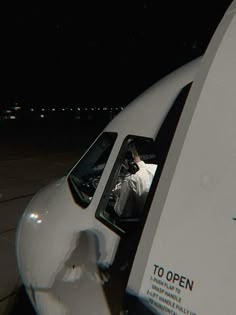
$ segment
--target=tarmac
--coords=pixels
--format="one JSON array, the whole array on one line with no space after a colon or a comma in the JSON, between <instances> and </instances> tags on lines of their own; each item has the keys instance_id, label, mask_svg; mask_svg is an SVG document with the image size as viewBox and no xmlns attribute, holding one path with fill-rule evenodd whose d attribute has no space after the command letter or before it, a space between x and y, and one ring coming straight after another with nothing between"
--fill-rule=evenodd
<instances>
[{"instance_id":1,"label":"tarmac","mask_svg":"<svg viewBox=\"0 0 236 315\"><path fill-rule=\"evenodd\" d=\"M17 224L27 204L34 194L42 187L52 180L64 175L68 172L98 135L104 126L101 123L98 127L93 122L93 128L90 124L79 126L58 125L54 126L32 126L24 127L12 124L7 126L2 127L0 121L0 259L0 315L31 314L35 314L27 297L24 291L18 271L15 253L15 240Z\"/></svg>"}]
</instances>

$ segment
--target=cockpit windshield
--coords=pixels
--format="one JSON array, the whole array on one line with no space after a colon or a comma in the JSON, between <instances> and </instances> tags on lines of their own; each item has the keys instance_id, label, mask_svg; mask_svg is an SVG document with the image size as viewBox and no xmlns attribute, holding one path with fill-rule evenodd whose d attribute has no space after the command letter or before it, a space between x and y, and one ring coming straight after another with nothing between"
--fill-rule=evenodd
<instances>
[{"instance_id":1,"label":"cockpit windshield","mask_svg":"<svg viewBox=\"0 0 236 315\"><path fill-rule=\"evenodd\" d=\"M104 169L107 162L116 138L118 134L112 133L104 132L91 147L75 167L70 174L68 178L68 181L71 192L76 203L85 208L89 205L91 201L96 189Z\"/></svg>"}]
</instances>

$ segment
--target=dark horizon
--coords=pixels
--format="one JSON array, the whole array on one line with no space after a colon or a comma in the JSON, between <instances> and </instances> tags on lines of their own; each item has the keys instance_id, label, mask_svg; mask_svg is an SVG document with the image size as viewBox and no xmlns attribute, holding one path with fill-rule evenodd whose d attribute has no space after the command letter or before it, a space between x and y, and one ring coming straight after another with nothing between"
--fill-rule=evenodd
<instances>
[{"instance_id":1,"label":"dark horizon","mask_svg":"<svg viewBox=\"0 0 236 315\"><path fill-rule=\"evenodd\" d=\"M2 84L1 103L16 100L31 105L33 103L41 105L49 102L53 105L60 105L71 102L80 106L125 106L143 91L167 73L185 63L203 54L214 31L231 1L222 1L208 8L205 2L190 3L186 1L171 5L146 0L141 3L127 4L114 4L107 6L97 3L83 3L78 6L66 4L58 4L53 8L46 5L32 4L28 6L19 4L1 11L2 25L2 48L1 72Z\"/></svg>"}]
</instances>

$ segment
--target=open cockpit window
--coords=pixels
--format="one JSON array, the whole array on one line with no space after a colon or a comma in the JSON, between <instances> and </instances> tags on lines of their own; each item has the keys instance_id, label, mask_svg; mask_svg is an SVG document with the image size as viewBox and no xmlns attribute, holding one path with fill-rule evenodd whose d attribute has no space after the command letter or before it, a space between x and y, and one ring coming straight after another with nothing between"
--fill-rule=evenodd
<instances>
[{"instance_id":1,"label":"open cockpit window","mask_svg":"<svg viewBox=\"0 0 236 315\"><path fill-rule=\"evenodd\" d=\"M96 212L96 217L114 230L119 233L125 233L139 226L139 222L143 219L145 202L148 195L151 184L157 168L157 156L154 149L153 140L148 138L133 136L128 136L124 141L113 169L113 175L109 179L106 190Z\"/></svg>"},{"instance_id":2,"label":"open cockpit window","mask_svg":"<svg viewBox=\"0 0 236 315\"><path fill-rule=\"evenodd\" d=\"M68 180L69 186L75 202L79 204L83 208L87 207L90 203L94 194L104 169L107 162L116 138L118 134L112 133L104 132L90 148L80 161L78 163L69 175Z\"/></svg>"},{"instance_id":3,"label":"open cockpit window","mask_svg":"<svg viewBox=\"0 0 236 315\"><path fill-rule=\"evenodd\" d=\"M133 233L135 229L142 228L152 201L172 140L192 83L188 83L178 94L161 127L158 132L155 140L143 137L133 136L127 136L122 146L108 181L103 195L96 212L96 218L120 235L125 235L131 231ZM135 157L137 154L140 161L136 164Z\"/></svg>"}]
</instances>

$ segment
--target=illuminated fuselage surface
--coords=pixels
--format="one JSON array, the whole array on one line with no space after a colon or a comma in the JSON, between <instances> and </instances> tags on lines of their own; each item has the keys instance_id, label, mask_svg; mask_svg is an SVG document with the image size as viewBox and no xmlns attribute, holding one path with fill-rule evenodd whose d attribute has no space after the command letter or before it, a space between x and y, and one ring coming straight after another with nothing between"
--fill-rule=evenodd
<instances>
[{"instance_id":1,"label":"illuminated fuselage surface","mask_svg":"<svg viewBox=\"0 0 236 315\"><path fill-rule=\"evenodd\" d=\"M235 144L236 130L235 126L236 108L234 104L236 90L234 86L236 67L235 40L236 36L235 1L226 13L202 59L198 59L177 70L153 86L134 101L108 125L68 175L39 191L29 204L19 224L17 235L17 257L21 277L36 310L40 314L119 314L120 309L141 314L225 314L234 314L234 292L236 256L234 252L235 226L234 194L236 148ZM114 188L124 175L122 167L124 159L131 143L135 143L146 163L153 163L158 165L142 215L130 218L118 218L113 211L115 199Z\"/></svg>"},{"instance_id":2,"label":"illuminated fuselage surface","mask_svg":"<svg viewBox=\"0 0 236 315\"><path fill-rule=\"evenodd\" d=\"M139 292L139 297L146 301L153 310L162 314L173 312L177 314L234 314L235 278L234 268L236 261L236 257L234 249L234 241L236 237L235 222L235 160L236 152L235 139L236 131L235 124L236 110L235 101L236 93L234 84L236 69L235 44L236 32L235 1L226 13L215 34L203 58L201 67L195 79L180 120L149 213L136 256L130 278L129 287L132 292Z\"/></svg>"},{"instance_id":3,"label":"illuminated fuselage surface","mask_svg":"<svg viewBox=\"0 0 236 315\"><path fill-rule=\"evenodd\" d=\"M151 141L155 140L159 130L167 114L183 87L192 82L200 60L196 60L178 70L164 79L142 95L122 112L110 123L77 164L67 176L39 191L27 207L19 225L17 237L17 254L20 273L33 303L40 314L45 314L50 310L54 312L62 312L70 311L73 315L79 309L90 315L92 307L98 314L106 314L108 307L104 293L103 274L98 267L115 265L117 251L124 235L120 235L121 227L98 218L95 215L100 203L104 199L104 191L113 173L114 166L117 162L128 135L132 138ZM88 185L91 176L91 183L98 181L95 191L88 197L83 187ZM92 173L87 176L86 170L99 171L95 178ZM93 303L89 303L87 298L93 294ZM120 288L116 288L116 296L121 295ZM105 160L100 164L100 160L105 156ZM112 273L120 274L117 270Z\"/></svg>"}]
</instances>

